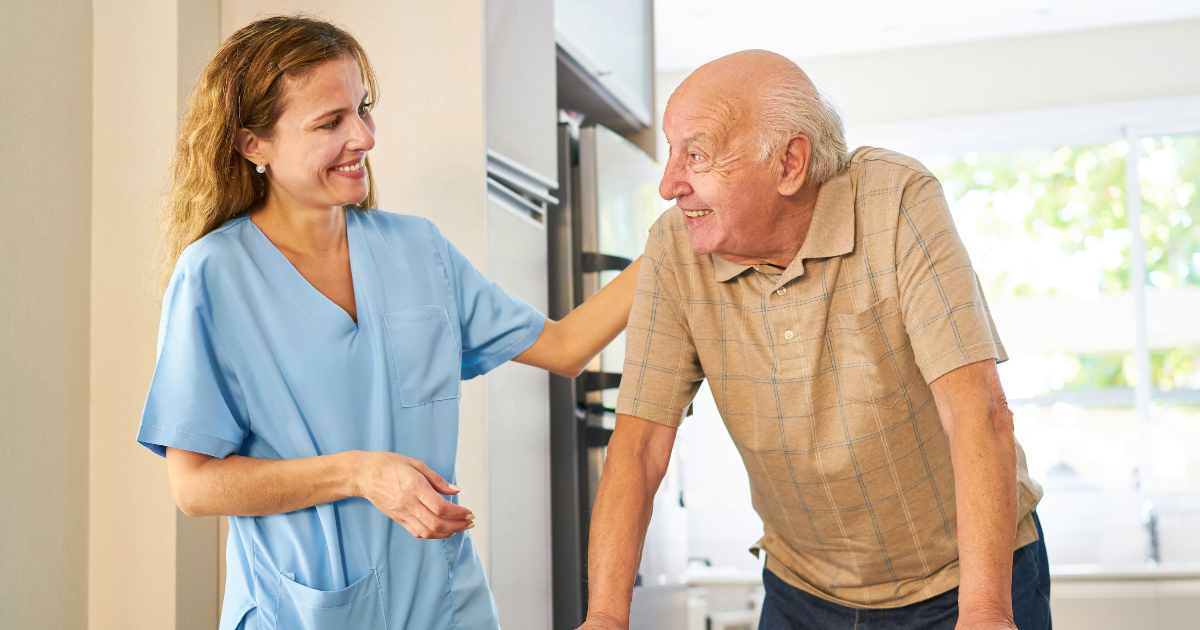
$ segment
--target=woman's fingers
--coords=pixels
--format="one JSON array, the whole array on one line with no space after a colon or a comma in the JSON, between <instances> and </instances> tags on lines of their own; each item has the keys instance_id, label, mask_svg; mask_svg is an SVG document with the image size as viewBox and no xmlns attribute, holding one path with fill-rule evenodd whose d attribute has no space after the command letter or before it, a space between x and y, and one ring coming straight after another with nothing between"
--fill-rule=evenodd
<instances>
[{"instance_id":1,"label":"woman's fingers","mask_svg":"<svg viewBox=\"0 0 1200 630\"><path fill-rule=\"evenodd\" d=\"M425 463L418 460L409 460L414 469L422 474L433 488L443 495L452 495L457 494L461 489L456 486L451 484L442 477L429 468Z\"/></svg>"}]
</instances>

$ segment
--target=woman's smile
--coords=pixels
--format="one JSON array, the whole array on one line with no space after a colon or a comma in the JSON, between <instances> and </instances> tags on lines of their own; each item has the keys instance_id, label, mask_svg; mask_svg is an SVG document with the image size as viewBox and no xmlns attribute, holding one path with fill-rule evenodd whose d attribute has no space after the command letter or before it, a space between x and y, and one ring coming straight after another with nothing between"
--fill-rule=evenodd
<instances>
[{"instance_id":1,"label":"woman's smile","mask_svg":"<svg viewBox=\"0 0 1200 630\"><path fill-rule=\"evenodd\" d=\"M349 162L329 168L334 175L355 179L360 179L366 176L366 171L363 167L365 163L366 152L351 162Z\"/></svg>"}]
</instances>

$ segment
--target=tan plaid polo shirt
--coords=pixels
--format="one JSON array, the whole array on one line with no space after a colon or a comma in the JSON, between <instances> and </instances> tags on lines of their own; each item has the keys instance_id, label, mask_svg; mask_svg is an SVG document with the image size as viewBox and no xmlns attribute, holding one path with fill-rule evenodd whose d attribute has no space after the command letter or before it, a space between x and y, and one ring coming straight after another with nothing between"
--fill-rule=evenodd
<instances>
[{"instance_id":1,"label":"tan plaid polo shirt","mask_svg":"<svg viewBox=\"0 0 1200 630\"><path fill-rule=\"evenodd\" d=\"M959 584L954 477L949 446L928 383L954 369L982 360L1007 358L938 181L918 161L886 150L862 147L854 152L849 169L820 187L809 232L795 259L784 271L768 266L744 266L690 251L683 212L672 207L651 228L626 339L626 356L617 412L676 427L705 377L748 472L754 507L763 520L765 535L754 548L767 551L767 568L793 586L843 605L878 609L912 604L952 589ZM1038 539L1030 514L1043 492L1029 477L1023 451L1016 446L1020 521L1016 533L1017 549Z\"/></svg>"}]
</instances>

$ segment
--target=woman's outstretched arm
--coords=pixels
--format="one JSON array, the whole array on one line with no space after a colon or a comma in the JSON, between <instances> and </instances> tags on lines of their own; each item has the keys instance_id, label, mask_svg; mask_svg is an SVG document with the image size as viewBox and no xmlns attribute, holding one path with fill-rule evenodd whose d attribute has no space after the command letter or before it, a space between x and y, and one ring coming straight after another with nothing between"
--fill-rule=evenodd
<instances>
[{"instance_id":1,"label":"woman's outstretched arm","mask_svg":"<svg viewBox=\"0 0 1200 630\"><path fill-rule=\"evenodd\" d=\"M636 290L641 261L640 257L615 278L560 321L548 320L541 334L531 347L513 359L518 362L537 367L568 377L578 376L590 361L626 327Z\"/></svg>"},{"instance_id":2,"label":"woman's outstretched arm","mask_svg":"<svg viewBox=\"0 0 1200 630\"><path fill-rule=\"evenodd\" d=\"M422 462L393 453L354 451L316 457L280 460L229 455L223 459L190 451L168 447L166 453L171 488L178 507L188 516L222 515L239 516L260 516L284 513L352 497L364 497L417 538L445 538L472 527L474 516L470 510L446 500L442 495L455 495L460 490L435 473Z\"/></svg>"}]
</instances>

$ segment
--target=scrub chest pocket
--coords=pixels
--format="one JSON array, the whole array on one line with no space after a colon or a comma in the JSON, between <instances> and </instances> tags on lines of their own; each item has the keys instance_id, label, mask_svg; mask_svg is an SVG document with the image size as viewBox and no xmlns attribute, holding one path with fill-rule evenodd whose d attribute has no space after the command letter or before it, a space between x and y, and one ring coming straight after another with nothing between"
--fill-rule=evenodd
<instances>
[{"instance_id":1,"label":"scrub chest pocket","mask_svg":"<svg viewBox=\"0 0 1200 630\"><path fill-rule=\"evenodd\" d=\"M420 306L385 314L384 321L392 351L392 359L402 407L414 407L435 401L459 398L460 392L462 358L458 342L453 332L445 305L438 304Z\"/></svg>"}]
</instances>

